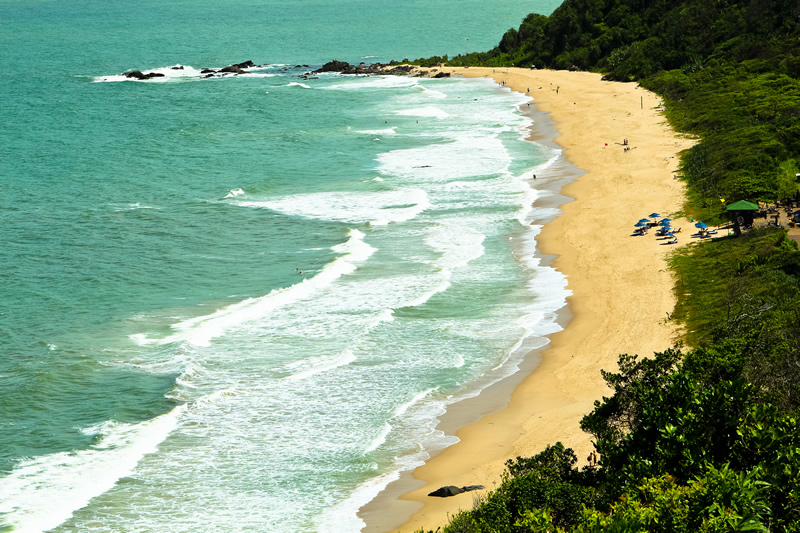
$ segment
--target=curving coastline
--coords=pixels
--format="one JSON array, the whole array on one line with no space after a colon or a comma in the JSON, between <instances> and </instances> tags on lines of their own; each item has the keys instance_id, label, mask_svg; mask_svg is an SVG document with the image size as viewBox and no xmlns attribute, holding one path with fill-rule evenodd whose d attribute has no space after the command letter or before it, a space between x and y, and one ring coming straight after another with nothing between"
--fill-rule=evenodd
<instances>
[{"instance_id":1,"label":"curving coastline","mask_svg":"<svg viewBox=\"0 0 800 533\"><path fill-rule=\"evenodd\" d=\"M584 458L592 449L590 438L579 429L579 420L606 391L599 369L614 369L620 352L647 355L671 346L680 334L667 318L674 306L673 283L664 259L671 248L650 236L630 237L633 222L655 210L678 221L673 225L689 227L689 222L674 215L680 211L684 197L681 182L673 179L679 163L678 154L693 143L672 131L659 111L660 98L632 83L604 82L597 73L501 68L441 68L436 70L467 77L490 77L498 83L532 97L532 108L554 120L557 144L563 148L566 159L586 173L566 180L560 194L572 199L559 207L563 213L545 225L536 242L541 253L554 255L553 266L566 275L571 293L564 316L572 315L565 330L551 336L551 344L531 356L529 367L504 383L500 391L483 394L469 405L453 406L441 423L456 430L460 442L438 453L425 464L393 484L360 512L367 525L362 531L375 532L428 530L447 523L448 517L472 506L473 493L435 499L426 495L441 486L482 484L491 490L499 480L507 458L533 455L549 444L560 441ZM628 151L622 145L623 139L629 139Z\"/></svg>"}]
</instances>

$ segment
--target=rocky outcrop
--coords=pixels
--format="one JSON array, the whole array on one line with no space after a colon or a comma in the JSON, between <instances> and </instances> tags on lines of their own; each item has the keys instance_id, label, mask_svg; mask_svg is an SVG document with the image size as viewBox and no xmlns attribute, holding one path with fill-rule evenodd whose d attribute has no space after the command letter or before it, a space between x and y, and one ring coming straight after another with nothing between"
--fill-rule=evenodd
<instances>
[{"instance_id":1,"label":"rocky outcrop","mask_svg":"<svg viewBox=\"0 0 800 533\"><path fill-rule=\"evenodd\" d=\"M318 69L311 72L311 74L317 74L331 72L353 75L355 74L366 75L384 74L383 69L386 65L380 63L376 63L368 65L362 62L358 65L352 65L346 62L335 60L327 63Z\"/></svg>"},{"instance_id":2,"label":"rocky outcrop","mask_svg":"<svg viewBox=\"0 0 800 533\"><path fill-rule=\"evenodd\" d=\"M332 72L350 75L397 75L401 76L408 75L424 75L428 73L426 70L418 71L419 67L405 64L398 65L394 62L388 64L380 63L367 64L361 63L357 65L353 65L342 61L334 60L311 72L305 76L317 74ZM441 72L432 77L439 78L450 77L449 73Z\"/></svg>"},{"instance_id":3,"label":"rocky outcrop","mask_svg":"<svg viewBox=\"0 0 800 533\"><path fill-rule=\"evenodd\" d=\"M218 71L220 73L233 73L238 75L248 73L243 69L256 67L259 66L255 64L249 60L248 61L236 64L233 64L223 68Z\"/></svg>"},{"instance_id":4,"label":"rocky outcrop","mask_svg":"<svg viewBox=\"0 0 800 533\"><path fill-rule=\"evenodd\" d=\"M428 494L428 496L439 497L448 497L456 495L465 492L484 489L484 486L480 485L472 485L468 486L461 487L453 486L448 486L442 487Z\"/></svg>"},{"instance_id":5,"label":"rocky outcrop","mask_svg":"<svg viewBox=\"0 0 800 533\"><path fill-rule=\"evenodd\" d=\"M239 75L240 74L246 74L246 71L241 68L237 65L230 65L228 66L223 68L218 71L220 73L231 73Z\"/></svg>"},{"instance_id":6,"label":"rocky outcrop","mask_svg":"<svg viewBox=\"0 0 800 533\"><path fill-rule=\"evenodd\" d=\"M154 72L144 73L138 70L136 71L128 72L123 74L125 77L133 79L142 80L147 80L152 78L161 77L165 77L165 75L161 73Z\"/></svg>"},{"instance_id":7,"label":"rocky outcrop","mask_svg":"<svg viewBox=\"0 0 800 533\"><path fill-rule=\"evenodd\" d=\"M305 79L317 79L311 76L316 74L333 72L350 75L397 75L401 76L410 75L431 75L436 69L429 71L412 65L398 64L394 61L388 64L380 63L366 64L362 62L356 65L341 61L333 60L314 70L299 76ZM200 72L200 77L204 79L233 74L240 75L249 73L245 69L260 67L249 60L241 63L232 64L218 70L203 68ZM158 77L164 77L164 74L156 72L144 72L138 70L124 73L125 77L138 80L146 80ZM438 78L450 77L450 73L439 72L431 77ZM169 67L173 70L184 70L183 65ZM308 68L308 65L296 65L295 68ZM291 67L283 67L283 71L288 72Z\"/></svg>"},{"instance_id":8,"label":"rocky outcrop","mask_svg":"<svg viewBox=\"0 0 800 533\"><path fill-rule=\"evenodd\" d=\"M202 78L207 78L214 77L218 74L233 74L238 75L248 73L243 69L260 67L250 60L244 62L230 65L221 69L216 70L205 68L200 71ZM123 73L125 77L138 80L146 80L159 77L163 77L166 75L156 72L144 72L136 70L134 71ZM183 65L169 67L173 70L185 70Z\"/></svg>"}]
</instances>

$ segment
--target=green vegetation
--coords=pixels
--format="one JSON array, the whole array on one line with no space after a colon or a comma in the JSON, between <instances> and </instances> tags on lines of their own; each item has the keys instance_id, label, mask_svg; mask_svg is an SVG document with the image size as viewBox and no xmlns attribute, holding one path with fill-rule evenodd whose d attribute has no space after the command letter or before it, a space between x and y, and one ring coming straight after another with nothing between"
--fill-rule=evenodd
<instances>
[{"instance_id":1,"label":"green vegetation","mask_svg":"<svg viewBox=\"0 0 800 533\"><path fill-rule=\"evenodd\" d=\"M518 29L510 29L493 50L454 57L435 57L415 61L427 67L443 61L454 66L485 65L590 70L606 73L606 80L635 81L663 96L669 120L677 131L692 132L703 140L684 157L683 175L690 187L690 212L712 223L725 218L724 204L744 199L749 201L799 198L796 175L800 170L800 9L796 2L776 0L567 0L549 16L529 14Z\"/></svg>"},{"instance_id":2,"label":"green vegetation","mask_svg":"<svg viewBox=\"0 0 800 533\"><path fill-rule=\"evenodd\" d=\"M741 236L679 249L671 258L678 300L673 318L685 325L688 350L679 345L646 358L621 354L617 371L601 371L612 394L595 402L593 411L582 419L581 428L592 436L601 465L578 468L575 453L558 442L533 457L509 460L502 484L474 508L455 515L443 533L494 532L717 532L746 531L800 532L800 253L781 227L748 231ZM796 176L800 165L800 4L776 0L568 0L550 16L528 15L518 29L508 30L495 50L450 58L430 58L419 63L590 69L605 73L608 80L635 81L663 96L668 120L677 130L699 136L701 141L682 156L682 172L690 194L686 211L711 223L726 219L725 204L740 200L800 199Z\"/></svg>"}]
</instances>

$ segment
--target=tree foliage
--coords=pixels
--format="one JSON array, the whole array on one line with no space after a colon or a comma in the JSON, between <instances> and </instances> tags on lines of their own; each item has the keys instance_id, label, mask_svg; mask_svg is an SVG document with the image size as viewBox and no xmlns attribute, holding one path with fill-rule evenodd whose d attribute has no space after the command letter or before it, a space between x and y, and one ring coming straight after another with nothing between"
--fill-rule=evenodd
<instances>
[{"instance_id":1,"label":"tree foliage","mask_svg":"<svg viewBox=\"0 0 800 533\"><path fill-rule=\"evenodd\" d=\"M621 354L617 369L601 371L610 390L581 421L581 428L590 434L601 457L600 467L579 467L574 452L558 443L532 457L509 460L503 483L474 509L458 514L444 532L714 532L747 531L800 532L800 252L782 228L752 230L739 237L676 250L670 261L676 280L677 305L672 317L685 325L688 351L676 346L649 357ZM450 59L449 64L594 69L614 80L635 80L664 97L667 118L677 130L696 134L702 141L683 154L681 172L688 186L691 211L721 220L725 204L744 199L752 201L797 198L800 151L800 3L777 0L567 0L548 17L533 13L504 35L496 49Z\"/></svg>"},{"instance_id":2,"label":"tree foliage","mask_svg":"<svg viewBox=\"0 0 800 533\"><path fill-rule=\"evenodd\" d=\"M454 66L485 65L590 70L604 73L607 80L635 81L664 96L667 117L677 130L695 134L703 140L687 154L683 171L699 213L711 221L725 218L724 205L743 199L752 201L800 198L797 180L789 172L800 156L800 3L781 0L567 0L549 16L529 14L518 27L507 30L496 48L444 60ZM417 60L424 65L436 64L430 60Z\"/></svg>"},{"instance_id":3,"label":"tree foliage","mask_svg":"<svg viewBox=\"0 0 800 533\"><path fill-rule=\"evenodd\" d=\"M649 357L621 354L616 369L601 372L610 392L581 420L581 428L590 434L601 459L599 467L579 466L573 451L558 443L532 457L507 460L503 483L473 510L460 513L443 532L591 532L800 531L800 326L800 252L780 228L751 232L739 238L687 248L672 260L679 278L677 318L696 330L690 337L695 348L684 352L679 345Z\"/></svg>"}]
</instances>

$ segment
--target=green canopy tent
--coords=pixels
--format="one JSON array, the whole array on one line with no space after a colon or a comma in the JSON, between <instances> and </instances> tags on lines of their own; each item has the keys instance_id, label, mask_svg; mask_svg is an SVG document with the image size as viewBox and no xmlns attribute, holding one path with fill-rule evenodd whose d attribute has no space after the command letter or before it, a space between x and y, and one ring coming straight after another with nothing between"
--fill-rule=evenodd
<instances>
[{"instance_id":1,"label":"green canopy tent","mask_svg":"<svg viewBox=\"0 0 800 533\"><path fill-rule=\"evenodd\" d=\"M734 224L734 229L736 236L740 233L742 225L746 227L752 226L754 213L759 210L758 205L744 200L740 200L727 206L727 211L730 213L731 219Z\"/></svg>"}]
</instances>

